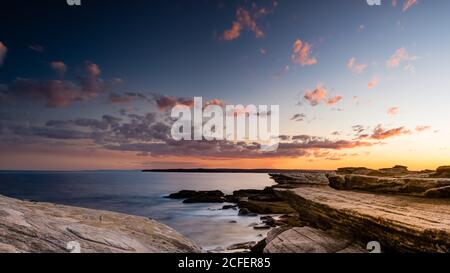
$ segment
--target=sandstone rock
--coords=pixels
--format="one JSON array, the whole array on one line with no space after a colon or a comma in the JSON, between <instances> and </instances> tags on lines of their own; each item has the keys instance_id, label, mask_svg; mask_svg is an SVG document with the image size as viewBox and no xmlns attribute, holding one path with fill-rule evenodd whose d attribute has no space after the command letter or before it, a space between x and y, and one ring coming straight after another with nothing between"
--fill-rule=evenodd
<instances>
[{"instance_id":1,"label":"sandstone rock","mask_svg":"<svg viewBox=\"0 0 450 273\"><path fill-rule=\"evenodd\" d=\"M146 218L111 212L87 209L44 203L33 203L0 196L0 252L29 252L33 253L68 252L67 244L72 241L80 244L81 251L86 253L121 252L166 253L166 252L187 253L199 252L202 250L197 245L174 230L153 220Z\"/></svg>"},{"instance_id":2,"label":"sandstone rock","mask_svg":"<svg viewBox=\"0 0 450 273\"><path fill-rule=\"evenodd\" d=\"M381 243L382 249L401 252L441 252L448 253L450 249L450 200L444 199L432 199L407 196L379 194L345 191L337 191L331 188L322 186L305 186L292 190L277 190L278 194L287 200L298 212L302 220L307 222L312 226L324 229L332 229L351 238L357 239L362 242L377 241Z\"/></svg>"},{"instance_id":3,"label":"sandstone rock","mask_svg":"<svg viewBox=\"0 0 450 273\"><path fill-rule=\"evenodd\" d=\"M249 250L257 244L257 242L253 241L249 241L251 242L238 243L230 246L225 249L229 250Z\"/></svg>"},{"instance_id":4,"label":"sandstone rock","mask_svg":"<svg viewBox=\"0 0 450 273\"><path fill-rule=\"evenodd\" d=\"M430 175L430 177L441 178L450 178L450 166L442 166L438 168L437 169L435 173Z\"/></svg>"},{"instance_id":5,"label":"sandstone rock","mask_svg":"<svg viewBox=\"0 0 450 273\"><path fill-rule=\"evenodd\" d=\"M367 251L356 243L338 236L316 229L309 227L298 227L285 230L279 230L278 234L272 235L266 239L266 245L264 249L264 253L363 253Z\"/></svg>"},{"instance_id":6,"label":"sandstone rock","mask_svg":"<svg viewBox=\"0 0 450 273\"><path fill-rule=\"evenodd\" d=\"M449 198L449 193L450 179L428 178L402 177L398 177L394 178L390 177L382 177L358 175L334 175L329 176L330 186L335 189L340 190L353 190L384 193L399 194L425 197L444 198Z\"/></svg>"},{"instance_id":7,"label":"sandstone rock","mask_svg":"<svg viewBox=\"0 0 450 273\"><path fill-rule=\"evenodd\" d=\"M322 184L324 185L328 183L327 177L325 172L300 172L296 173L273 174L269 174L272 179L281 186L287 185L292 186L296 186L304 184Z\"/></svg>"},{"instance_id":8,"label":"sandstone rock","mask_svg":"<svg viewBox=\"0 0 450 273\"><path fill-rule=\"evenodd\" d=\"M340 168L335 172L338 174L344 174L342 175L350 174L369 175L378 176L381 174L380 172L376 170L370 169L363 167L343 167L345 168Z\"/></svg>"}]
</instances>

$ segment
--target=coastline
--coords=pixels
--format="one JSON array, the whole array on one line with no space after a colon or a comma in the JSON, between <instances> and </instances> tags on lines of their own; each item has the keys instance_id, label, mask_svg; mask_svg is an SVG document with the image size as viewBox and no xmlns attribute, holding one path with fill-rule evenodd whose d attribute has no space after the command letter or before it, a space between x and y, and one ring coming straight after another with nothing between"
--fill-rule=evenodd
<instances>
[{"instance_id":1,"label":"coastline","mask_svg":"<svg viewBox=\"0 0 450 273\"><path fill-rule=\"evenodd\" d=\"M229 195L217 190L203 191L183 190L165 197L189 206L196 204L213 204L221 210L227 211L243 219L252 219L253 224L248 226L249 229L259 230L265 234L260 241L241 242L213 249L203 249L173 229L152 219L120 213L40 202L26 201L0 196L0 252L71 252L68 243L77 242L83 252L92 253L112 252L117 253L196 253L201 252L218 253L366 253L371 251L390 252L450 252L450 167L443 166L434 171L412 172L402 165L391 168L376 170L364 168L341 168L334 172L312 172L298 171L291 173L274 173L269 176L277 183L261 190L251 189L236 190Z\"/></svg>"}]
</instances>

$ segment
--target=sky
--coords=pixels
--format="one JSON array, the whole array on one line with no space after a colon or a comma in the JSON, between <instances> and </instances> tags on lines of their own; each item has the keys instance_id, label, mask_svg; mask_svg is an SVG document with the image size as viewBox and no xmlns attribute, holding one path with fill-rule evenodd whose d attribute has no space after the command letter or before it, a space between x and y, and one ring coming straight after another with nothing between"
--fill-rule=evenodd
<instances>
[{"instance_id":1,"label":"sky","mask_svg":"<svg viewBox=\"0 0 450 273\"><path fill-rule=\"evenodd\" d=\"M112 1L81 0L81 6L68 6L65 0L42 1L8 0L1 3L0 15L0 170L74 170L219 167L236 168L333 169L346 166L387 167L400 164L414 170L435 168L450 163L449 130L448 126L450 91L450 38L448 34L450 2L446 0L382 0L380 6L369 6L365 0L266 0L252 1L216 0L176 1L158 0ZM193 97L202 97L205 104L279 105L281 142L277 152L262 152L256 143L222 141L174 141L170 133L173 121L170 117L171 108L178 105L192 106Z\"/></svg>"}]
</instances>

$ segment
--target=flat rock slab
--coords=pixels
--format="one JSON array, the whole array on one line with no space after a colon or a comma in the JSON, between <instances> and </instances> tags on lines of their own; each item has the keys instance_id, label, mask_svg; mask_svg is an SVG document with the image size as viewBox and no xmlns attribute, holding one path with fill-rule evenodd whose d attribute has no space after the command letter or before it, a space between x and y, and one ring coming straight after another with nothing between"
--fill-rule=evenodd
<instances>
[{"instance_id":1,"label":"flat rock slab","mask_svg":"<svg viewBox=\"0 0 450 273\"><path fill-rule=\"evenodd\" d=\"M264 253L367 253L367 251L360 246L351 241L344 239L341 237L316 229L309 227L296 227L281 232L272 238L268 238L269 241L264 249Z\"/></svg>"},{"instance_id":2,"label":"flat rock slab","mask_svg":"<svg viewBox=\"0 0 450 273\"><path fill-rule=\"evenodd\" d=\"M70 252L69 241L80 245L81 252L92 253L113 253L130 252L153 253L166 253L201 252L200 248L191 241L172 229L156 221L146 218L111 212L87 209L44 203L33 203L0 196L0 252L26 252L37 253Z\"/></svg>"},{"instance_id":3,"label":"flat rock slab","mask_svg":"<svg viewBox=\"0 0 450 273\"><path fill-rule=\"evenodd\" d=\"M335 189L342 190L354 190L372 192L387 193L436 198L450 198L450 179L440 178L403 177L382 177L362 175L353 175L330 175L329 178L330 186Z\"/></svg>"},{"instance_id":4,"label":"flat rock slab","mask_svg":"<svg viewBox=\"0 0 450 273\"><path fill-rule=\"evenodd\" d=\"M359 239L363 242L379 241L386 249L403 252L450 252L450 200L444 199L432 199L416 197L343 191L339 191L325 186L306 186L291 190L278 190L278 194L287 200L297 211L301 219L313 225L323 228L331 228Z\"/></svg>"}]
</instances>

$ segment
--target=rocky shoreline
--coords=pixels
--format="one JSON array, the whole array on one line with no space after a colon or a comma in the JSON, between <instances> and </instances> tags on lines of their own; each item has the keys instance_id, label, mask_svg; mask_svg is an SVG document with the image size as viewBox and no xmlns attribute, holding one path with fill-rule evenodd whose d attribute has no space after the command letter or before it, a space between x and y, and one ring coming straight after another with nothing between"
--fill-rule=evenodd
<instances>
[{"instance_id":1,"label":"rocky shoreline","mask_svg":"<svg viewBox=\"0 0 450 273\"><path fill-rule=\"evenodd\" d=\"M365 168L342 168L334 172L309 172L275 173L270 175L277 185L260 190L239 190L228 196L219 191L200 192L184 191L170 195L166 198L183 199L185 203L209 202L224 203L223 209L235 209L240 216L260 216L261 223L254 227L269 229L268 237L259 242L249 242L231 246L221 252L245 252L249 251L271 253L367 253L368 244L379 244L384 252L450 252L450 166L439 167L436 171L427 170L418 172L409 171L404 165L395 167L376 170Z\"/></svg>"},{"instance_id":2,"label":"rocky shoreline","mask_svg":"<svg viewBox=\"0 0 450 273\"><path fill-rule=\"evenodd\" d=\"M450 253L450 166L443 166L434 171L427 170L419 172L409 171L404 165L377 170L365 168L342 168L334 172L299 172L270 174L276 185L260 190L248 189L238 190L229 195L219 191L195 191L185 190L168 195L167 198L179 200L186 204L201 203L223 203L221 210L235 210L238 216L258 219L249 228L268 231L267 237L258 242L246 242L207 251L215 253L368 253L368 245L380 245L383 252L419 252ZM114 252L177 253L190 253L205 252L200 247L171 228L151 219L111 212L20 200L0 196L0 252L69 252L73 250L68 243L78 243L82 252L91 253Z\"/></svg>"}]
</instances>

